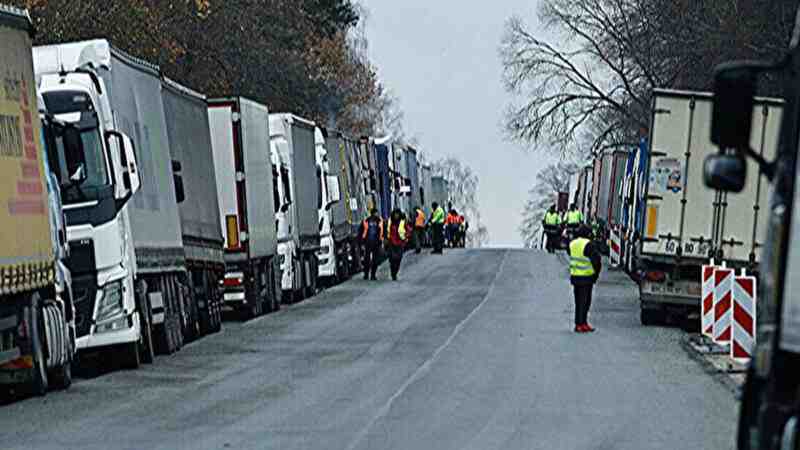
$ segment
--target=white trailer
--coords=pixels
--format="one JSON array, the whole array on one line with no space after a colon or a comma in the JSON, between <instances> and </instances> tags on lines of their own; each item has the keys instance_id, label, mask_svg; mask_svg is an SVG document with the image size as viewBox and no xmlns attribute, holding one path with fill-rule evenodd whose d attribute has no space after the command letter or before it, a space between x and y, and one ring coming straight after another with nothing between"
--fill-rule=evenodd
<instances>
[{"instance_id":1,"label":"white trailer","mask_svg":"<svg viewBox=\"0 0 800 450\"><path fill-rule=\"evenodd\" d=\"M279 309L281 291L277 286L281 276L277 249L276 210L281 203L276 197L276 177L270 156L269 117L267 107L242 97L208 99L208 117L213 151L220 224L223 230L225 250L225 273L223 298L226 308L234 309L248 318Z\"/></svg>"},{"instance_id":2,"label":"white trailer","mask_svg":"<svg viewBox=\"0 0 800 450\"><path fill-rule=\"evenodd\" d=\"M746 187L738 194L711 190L705 187L702 177L702 166L707 156L717 153L718 149L710 140L712 96L707 93L656 89L653 93L653 111L650 140L651 146L642 234L636 256L636 265L641 272L640 291L643 324L657 322L665 308L680 308L696 314L700 301L700 266L713 257L719 262L725 261L729 267L746 267L757 273L767 216L767 195L766 182L751 160ZM772 160L775 154L782 113L782 101L762 98L756 100L752 126L751 146L768 160Z\"/></svg>"}]
</instances>

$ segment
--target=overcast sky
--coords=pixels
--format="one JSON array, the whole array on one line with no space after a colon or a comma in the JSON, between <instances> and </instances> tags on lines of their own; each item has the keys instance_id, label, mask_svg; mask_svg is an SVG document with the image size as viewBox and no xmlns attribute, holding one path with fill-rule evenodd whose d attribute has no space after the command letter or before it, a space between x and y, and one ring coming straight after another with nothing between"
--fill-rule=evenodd
<instances>
[{"instance_id":1,"label":"overcast sky","mask_svg":"<svg viewBox=\"0 0 800 450\"><path fill-rule=\"evenodd\" d=\"M521 246L521 240L517 228L521 220L521 210L535 173L543 164L543 154L534 155L503 139L500 126L508 97L501 84L501 67L497 51L501 40L505 20L512 14L520 14L530 23L534 23L536 2L528 0L500 0L476 2L459 0L363 0L369 11L367 26L370 55L386 85L399 97L404 112L406 133L418 137L421 149L433 160L443 156L454 155L473 169L480 178L479 199L483 220L489 229L491 246Z\"/></svg>"}]
</instances>

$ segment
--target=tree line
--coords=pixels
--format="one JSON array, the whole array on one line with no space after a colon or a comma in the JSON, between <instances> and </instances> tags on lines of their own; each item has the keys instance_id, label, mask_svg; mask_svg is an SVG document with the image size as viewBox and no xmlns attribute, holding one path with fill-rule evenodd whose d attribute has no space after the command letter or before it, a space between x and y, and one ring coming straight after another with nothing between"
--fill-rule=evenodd
<instances>
[{"instance_id":1,"label":"tree line","mask_svg":"<svg viewBox=\"0 0 800 450\"><path fill-rule=\"evenodd\" d=\"M36 45L42 45L97 38L108 38L117 48L160 66L165 75L209 96L239 94L266 104L275 112L293 112L327 126L331 125L357 136L375 134L381 125L380 117L397 102L384 88L366 54L366 37L360 23L365 11L359 4L345 0L13 0L15 6L29 9L36 29Z\"/></svg>"}]
</instances>

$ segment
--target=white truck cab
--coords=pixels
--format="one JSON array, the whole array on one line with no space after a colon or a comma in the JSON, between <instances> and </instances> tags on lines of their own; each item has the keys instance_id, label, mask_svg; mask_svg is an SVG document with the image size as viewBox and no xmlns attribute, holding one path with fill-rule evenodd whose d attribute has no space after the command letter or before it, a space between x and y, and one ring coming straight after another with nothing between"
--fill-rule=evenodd
<instances>
[{"instance_id":1,"label":"white truck cab","mask_svg":"<svg viewBox=\"0 0 800 450\"><path fill-rule=\"evenodd\" d=\"M136 272L136 262L130 236L130 222L126 205L140 186L140 182L132 143L129 137L114 130L111 111L102 80L90 70L62 71L40 75L39 89L48 110L57 120L72 124L80 129L81 151L65 151L65 145L59 145L49 157L60 186L62 199L68 222L67 235L71 250L69 264L73 279L73 289L76 312L77 349L122 345L131 353L138 352L138 343L141 337L140 320L135 301L133 280Z\"/></svg>"},{"instance_id":2,"label":"white truck cab","mask_svg":"<svg viewBox=\"0 0 800 450\"><path fill-rule=\"evenodd\" d=\"M327 157L327 151L325 145L325 139L320 128L315 127L315 140L317 175L317 181L320 188L320 201L318 205L318 215L320 226L320 248L317 253L319 261L318 272L318 276L322 279L329 281L335 281L337 264L334 239L332 233L332 216L330 207L332 203L329 190L329 167Z\"/></svg>"},{"instance_id":3,"label":"white truck cab","mask_svg":"<svg viewBox=\"0 0 800 450\"><path fill-rule=\"evenodd\" d=\"M278 142L271 139L270 143L274 188L277 198L275 218L278 238L277 250L279 258L279 264L282 271L281 288L284 292L293 292L297 290L295 283L295 272L297 268L292 256L296 254L296 246L292 237L292 229L293 215L291 210L292 206L291 177L291 166L288 162L288 157L284 152L282 153Z\"/></svg>"}]
</instances>

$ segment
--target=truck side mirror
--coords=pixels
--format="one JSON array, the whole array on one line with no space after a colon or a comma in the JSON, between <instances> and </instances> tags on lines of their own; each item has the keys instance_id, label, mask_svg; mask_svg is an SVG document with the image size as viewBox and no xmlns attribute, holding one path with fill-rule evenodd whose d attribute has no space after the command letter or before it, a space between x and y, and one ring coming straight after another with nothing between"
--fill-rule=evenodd
<instances>
[{"instance_id":1,"label":"truck side mirror","mask_svg":"<svg viewBox=\"0 0 800 450\"><path fill-rule=\"evenodd\" d=\"M728 192L741 192L745 185L747 170L747 163L744 156L738 152L733 154L712 155L707 158L704 164L704 182L708 187Z\"/></svg>"},{"instance_id":2,"label":"truck side mirror","mask_svg":"<svg viewBox=\"0 0 800 450\"><path fill-rule=\"evenodd\" d=\"M120 132L114 130L110 130L105 133L106 144L110 150L112 147L111 142L116 141L119 152L121 168L118 177L121 181L125 192L117 194L119 200L124 202L139 190L140 186L140 180L134 149L134 145L130 137Z\"/></svg>"},{"instance_id":3,"label":"truck side mirror","mask_svg":"<svg viewBox=\"0 0 800 450\"><path fill-rule=\"evenodd\" d=\"M185 201L185 193L184 186L181 173L182 167L180 161L173 160L172 163L173 179L175 187L176 198L176 202L179 204Z\"/></svg>"},{"instance_id":4,"label":"truck side mirror","mask_svg":"<svg viewBox=\"0 0 800 450\"><path fill-rule=\"evenodd\" d=\"M714 90L711 135L711 141L723 151L730 148L737 150L743 150L749 148L755 95L758 72L754 66L746 62L734 62L719 65L715 70L714 79Z\"/></svg>"},{"instance_id":5,"label":"truck side mirror","mask_svg":"<svg viewBox=\"0 0 800 450\"><path fill-rule=\"evenodd\" d=\"M335 175L326 175L326 182L328 194L328 204L324 206L326 210L336 203L341 201L341 194L339 181L339 177Z\"/></svg>"}]
</instances>

